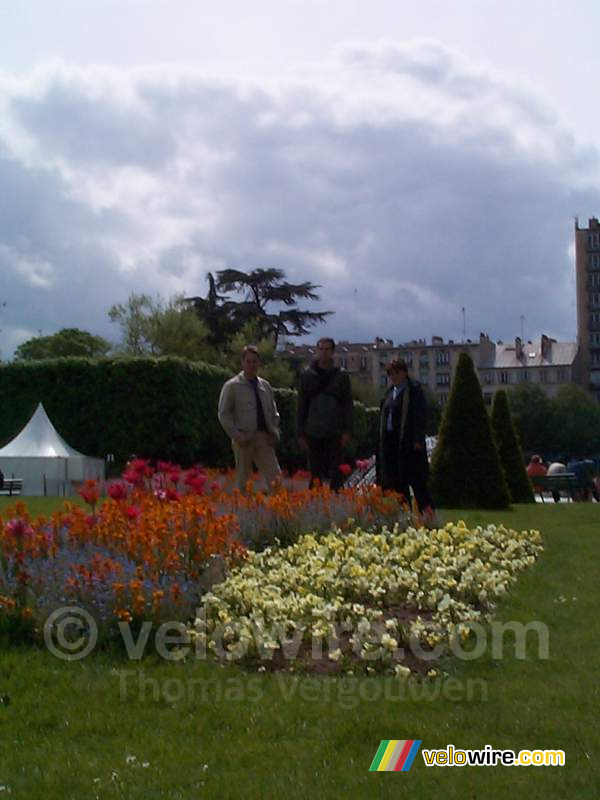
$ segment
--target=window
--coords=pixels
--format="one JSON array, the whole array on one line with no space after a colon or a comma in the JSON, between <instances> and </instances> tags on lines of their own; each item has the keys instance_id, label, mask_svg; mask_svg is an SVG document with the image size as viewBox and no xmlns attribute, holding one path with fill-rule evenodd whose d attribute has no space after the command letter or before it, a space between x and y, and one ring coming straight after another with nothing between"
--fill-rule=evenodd
<instances>
[{"instance_id":1,"label":"window","mask_svg":"<svg viewBox=\"0 0 600 800\"><path fill-rule=\"evenodd\" d=\"M562 368L558 368L556 371L556 379L557 383L563 383L567 381L567 379L566 370Z\"/></svg>"},{"instance_id":2,"label":"window","mask_svg":"<svg viewBox=\"0 0 600 800\"><path fill-rule=\"evenodd\" d=\"M439 393L437 396L438 401L440 405L440 406L444 406L447 402L448 398L448 394L444 393Z\"/></svg>"},{"instance_id":3,"label":"window","mask_svg":"<svg viewBox=\"0 0 600 800\"><path fill-rule=\"evenodd\" d=\"M360 361L360 370L366 370L367 366L367 357L365 356L361 356Z\"/></svg>"},{"instance_id":4,"label":"window","mask_svg":"<svg viewBox=\"0 0 600 800\"><path fill-rule=\"evenodd\" d=\"M502 371L500 374L500 383L505 384L509 384L510 382L510 373L506 371Z\"/></svg>"},{"instance_id":5,"label":"window","mask_svg":"<svg viewBox=\"0 0 600 800\"><path fill-rule=\"evenodd\" d=\"M342 357L341 359L340 357L340 365L343 369L347 369L347 359L346 357Z\"/></svg>"},{"instance_id":6,"label":"window","mask_svg":"<svg viewBox=\"0 0 600 800\"><path fill-rule=\"evenodd\" d=\"M446 373L440 373L436 375L436 382L439 387L441 385L446 386L450 386L450 375Z\"/></svg>"},{"instance_id":7,"label":"window","mask_svg":"<svg viewBox=\"0 0 600 800\"><path fill-rule=\"evenodd\" d=\"M450 360L450 356L449 351L443 350L438 350L436 354L436 363L439 365L445 365L449 364Z\"/></svg>"}]
</instances>

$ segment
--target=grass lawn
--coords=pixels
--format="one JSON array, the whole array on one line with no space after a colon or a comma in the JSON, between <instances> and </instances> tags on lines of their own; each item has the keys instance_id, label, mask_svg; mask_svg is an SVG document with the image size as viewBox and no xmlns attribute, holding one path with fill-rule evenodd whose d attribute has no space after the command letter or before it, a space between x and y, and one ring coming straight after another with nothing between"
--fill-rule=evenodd
<instances>
[{"instance_id":1,"label":"grass lawn","mask_svg":"<svg viewBox=\"0 0 600 800\"><path fill-rule=\"evenodd\" d=\"M350 792L357 798L501 798L525 794L528 800L539 798L597 798L600 794L600 735L598 721L600 674L600 624L597 606L600 505L582 504L518 506L508 512L442 512L442 520L464 518L469 525L499 521L514 528L538 528L544 535L545 551L534 567L524 574L496 614L501 621L542 621L549 628L550 658L539 659L536 636L528 634L526 659L517 659L509 637L505 637L504 658L493 660L489 647L477 660L448 662L448 673L462 682L462 690L440 691L440 684L416 685L403 698L380 676L354 688L338 679L313 677L310 685L291 675L248 674L235 667L224 668L191 659L184 663L165 662L153 654L136 663L120 653L97 652L78 662L63 662L41 648L5 647L0 654L0 794L16 798L216 798L339 798ZM483 748L488 744L497 749L564 749L566 767L426 767L419 752L409 773L391 777L367 772L382 739L422 739L424 748ZM467 699L468 680L485 681L488 696L482 696L481 684L473 684L473 699ZM48 511L49 500L40 499L40 510ZM191 696L176 697L184 688Z\"/></svg>"}]
</instances>

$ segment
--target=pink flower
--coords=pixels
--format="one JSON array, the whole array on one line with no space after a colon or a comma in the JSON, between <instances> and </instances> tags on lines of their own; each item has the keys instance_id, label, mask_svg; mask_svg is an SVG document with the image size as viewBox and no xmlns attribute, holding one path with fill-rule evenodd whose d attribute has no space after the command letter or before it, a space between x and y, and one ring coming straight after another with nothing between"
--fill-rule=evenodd
<instances>
[{"instance_id":1,"label":"pink flower","mask_svg":"<svg viewBox=\"0 0 600 800\"><path fill-rule=\"evenodd\" d=\"M124 510L125 515L129 518L133 520L137 519L141 512L140 508L136 506L127 506Z\"/></svg>"},{"instance_id":2,"label":"pink flower","mask_svg":"<svg viewBox=\"0 0 600 800\"><path fill-rule=\"evenodd\" d=\"M148 460L139 458L134 458L128 465L129 469L135 471L133 472L145 473L149 466Z\"/></svg>"},{"instance_id":3,"label":"pink flower","mask_svg":"<svg viewBox=\"0 0 600 800\"><path fill-rule=\"evenodd\" d=\"M116 482L109 485L107 489L108 494L113 500L117 501L124 500L127 496L128 492L128 488L126 484L122 482Z\"/></svg>"},{"instance_id":4,"label":"pink flower","mask_svg":"<svg viewBox=\"0 0 600 800\"><path fill-rule=\"evenodd\" d=\"M186 484L194 493L198 494L202 494L206 483L206 476L202 475L197 475L190 479L186 479Z\"/></svg>"},{"instance_id":5,"label":"pink flower","mask_svg":"<svg viewBox=\"0 0 600 800\"><path fill-rule=\"evenodd\" d=\"M27 536L33 535L33 528L20 518L19 518L9 520L6 524L6 529L17 539L21 539Z\"/></svg>"},{"instance_id":6,"label":"pink flower","mask_svg":"<svg viewBox=\"0 0 600 800\"><path fill-rule=\"evenodd\" d=\"M143 476L138 472L134 471L130 469L123 473L122 477L126 482L135 486L141 485L143 481Z\"/></svg>"},{"instance_id":7,"label":"pink flower","mask_svg":"<svg viewBox=\"0 0 600 800\"><path fill-rule=\"evenodd\" d=\"M78 493L88 505L95 506L99 498L100 494L96 481L92 480L86 480L84 486L78 489Z\"/></svg>"}]
</instances>

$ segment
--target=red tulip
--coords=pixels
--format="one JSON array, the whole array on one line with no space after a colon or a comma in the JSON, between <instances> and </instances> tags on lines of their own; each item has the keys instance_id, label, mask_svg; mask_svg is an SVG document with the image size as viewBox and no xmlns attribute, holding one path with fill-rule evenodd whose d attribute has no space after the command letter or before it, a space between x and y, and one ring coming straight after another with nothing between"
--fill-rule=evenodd
<instances>
[{"instance_id":1,"label":"red tulip","mask_svg":"<svg viewBox=\"0 0 600 800\"><path fill-rule=\"evenodd\" d=\"M113 500L118 501L122 500L126 498L128 493L128 489L125 483L121 482L114 482L108 486L107 493Z\"/></svg>"}]
</instances>

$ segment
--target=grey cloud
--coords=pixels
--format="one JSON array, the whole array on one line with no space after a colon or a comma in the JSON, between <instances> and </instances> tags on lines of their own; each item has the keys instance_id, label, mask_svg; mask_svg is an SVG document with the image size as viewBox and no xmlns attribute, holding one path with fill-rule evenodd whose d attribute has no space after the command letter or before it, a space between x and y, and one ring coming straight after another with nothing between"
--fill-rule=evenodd
<instances>
[{"instance_id":1,"label":"grey cloud","mask_svg":"<svg viewBox=\"0 0 600 800\"><path fill-rule=\"evenodd\" d=\"M569 254L573 213L594 214L600 209L600 191L585 187L589 163L597 164L597 152L582 151L556 128L552 117L524 112L522 93L503 90L511 123L464 115L445 121L392 115L379 119L366 102L340 118L336 113L347 98L341 87L336 95L320 86L247 89L174 69L168 76L138 69L134 91L137 101L130 109L108 91L94 92L94 70L86 71L89 91L79 82L49 83L47 91L11 99L13 112L49 164L59 156L93 187L101 161L106 201L101 211L75 192L72 175L19 162L15 155L0 160L0 180L10 191L10 202L0 200L0 253L19 252L25 261L51 263L56 282L36 286L8 266L3 279L14 327L45 330L72 324L110 335L105 310L130 292L206 292L205 271L232 265L246 270L258 266L281 266L292 281L310 280L322 286L320 307L336 310L327 327L336 338L372 339L376 335L405 340L435 334L456 338L461 330L460 308L466 307L469 336L482 330L505 340L519 332L519 317L524 314L529 338L544 332L572 339L575 319L573 268ZM453 97L462 66L449 54L432 46L423 56L404 54L404 67ZM517 145L512 124L515 118L552 145L551 157ZM495 84L474 68L473 103L486 102ZM122 175L129 166L137 168L134 177Z\"/></svg>"}]
</instances>

